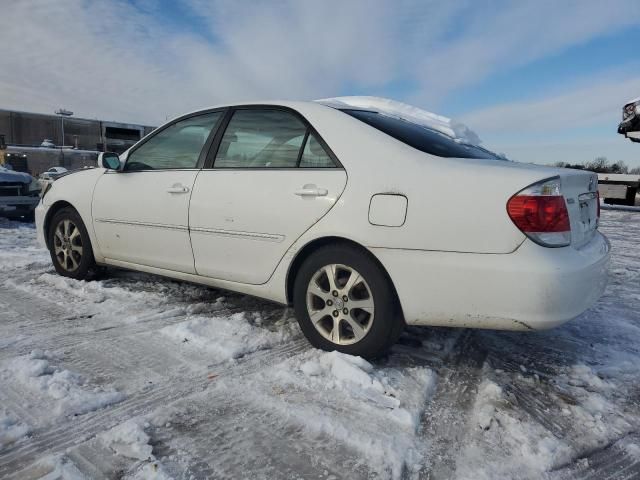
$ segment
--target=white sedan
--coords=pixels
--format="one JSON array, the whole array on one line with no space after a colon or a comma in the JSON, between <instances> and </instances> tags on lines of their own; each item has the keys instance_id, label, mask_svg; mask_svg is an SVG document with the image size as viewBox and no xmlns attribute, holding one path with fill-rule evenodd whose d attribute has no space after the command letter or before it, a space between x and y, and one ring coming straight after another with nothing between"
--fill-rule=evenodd
<instances>
[{"instance_id":1,"label":"white sedan","mask_svg":"<svg viewBox=\"0 0 640 480\"><path fill-rule=\"evenodd\" d=\"M302 331L315 347L369 357L377 356L396 340L406 324L522 330L548 329L576 317L595 303L605 289L610 246L598 229L597 175L588 172L527 165L508 161L459 137L460 126L414 108L394 108L392 102L367 107L349 99L320 102L269 102L218 107L191 113L165 124L121 155L101 154L100 167L66 175L48 187L36 212L39 240L48 247L58 274L84 280L101 266L116 266L231 290L293 305Z\"/></svg>"}]
</instances>

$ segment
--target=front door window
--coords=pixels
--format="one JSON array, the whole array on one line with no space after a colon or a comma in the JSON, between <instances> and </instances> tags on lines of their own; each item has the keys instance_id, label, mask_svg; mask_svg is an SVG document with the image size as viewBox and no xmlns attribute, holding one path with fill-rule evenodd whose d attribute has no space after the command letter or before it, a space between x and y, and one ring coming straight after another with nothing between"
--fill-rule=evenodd
<instances>
[{"instance_id":1,"label":"front door window","mask_svg":"<svg viewBox=\"0 0 640 480\"><path fill-rule=\"evenodd\" d=\"M214 112L206 114L195 116L177 122L159 132L129 154L125 166L124 171L141 170L192 169L197 168L201 151L211 132L222 116L222 112Z\"/></svg>"}]
</instances>

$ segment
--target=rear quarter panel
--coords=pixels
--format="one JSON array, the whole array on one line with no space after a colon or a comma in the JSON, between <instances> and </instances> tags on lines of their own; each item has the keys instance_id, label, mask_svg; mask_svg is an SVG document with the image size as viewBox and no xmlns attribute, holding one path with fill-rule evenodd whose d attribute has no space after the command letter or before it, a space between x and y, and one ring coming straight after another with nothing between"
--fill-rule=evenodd
<instances>
[{"instance_id":1,"label":"rear quarter panel","mask_svg":"<svg viewBox=\"0 0 640 480\"><path fill-rule=\"evenodd\" d=\"M418 151L342 113L328 107L303 104L300 109L323 137L343 164L348 174L347 186L337 205L297 242L306 242L313 238L329 235L346 236L370 248L395 248L442 251L496 254L514 252L526 237L515 227L506 212L506 205L509 198L523 188L538 180L558 174L555 170L497 160L459 159L437 157ZM373 225L369 222L368 211L372 195L387 193L404 195L408 200L406 220L401 227L389 227Z\"/></svg>"}]
</instances>

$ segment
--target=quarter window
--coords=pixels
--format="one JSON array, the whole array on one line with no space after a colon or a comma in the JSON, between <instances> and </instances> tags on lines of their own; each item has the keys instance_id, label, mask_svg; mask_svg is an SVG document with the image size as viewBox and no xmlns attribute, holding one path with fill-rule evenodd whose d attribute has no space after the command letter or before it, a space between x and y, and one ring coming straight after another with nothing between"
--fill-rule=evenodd
<instances>
[{"instance_id":1,"label":"quarter window","mask_svg":"<svg viewBox=\"0 0 640 480\"><path fill-rule=\"evenodd\" d=\"M238 110L234 112L222 139L214 163L214 168L296 168L300 152L306 131L306 126L292 114L288 112L277 110L259 109L261 110Z\"/></svg>"},{"instance_id":2,"label":"quarter window","mask_svg":"<svg viewBox=\"0 0 640 480\"><path fill-rule=\"evenodd\" d=\"M308 137L300 163L300 167L305 168L331 168L336 166L332 159L328 155L317 139L315 135L311 133Z\"/></svg>"},{"instance_id":3,"label":"quarter window","mask_svg":"<svg viewBox=\"0 0 640 480\"><path fill-rule=\"evenodd\" d=\"M222 116L222 112L212 112L212 113L191 117L177 122L164 129L155 135L130 154L125 165L125 170L188 169L196 168L201 151L209 135Z\"/></svg>"}]
</instances>

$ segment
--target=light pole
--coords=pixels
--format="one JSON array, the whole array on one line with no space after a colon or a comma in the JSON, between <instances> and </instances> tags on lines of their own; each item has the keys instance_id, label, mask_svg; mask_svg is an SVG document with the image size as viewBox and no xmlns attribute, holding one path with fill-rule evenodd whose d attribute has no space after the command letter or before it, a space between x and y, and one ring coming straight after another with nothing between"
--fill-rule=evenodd
<instances>
[{"instance_id":1,"label":"light pole","mask_svg":"<svg viewBox=\"0 0 640 480\"><path fill-rule=\"evenodd\" d=\"M62 108L54 112L55 114L60 115L61 121L61 126L62 136L61 147L64 147L65 140L64 139L64 117L69 117L73 115L73 112Z\"/></svg>"}]
</instances>

